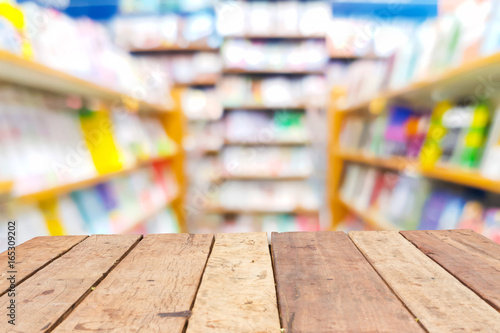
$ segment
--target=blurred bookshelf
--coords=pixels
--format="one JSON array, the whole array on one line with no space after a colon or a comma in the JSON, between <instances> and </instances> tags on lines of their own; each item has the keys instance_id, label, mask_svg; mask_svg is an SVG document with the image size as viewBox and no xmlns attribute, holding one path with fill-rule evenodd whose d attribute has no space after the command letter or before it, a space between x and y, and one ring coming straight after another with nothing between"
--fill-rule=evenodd
<instances>
[{"instance_id":1,"label":"blurred bookshelf","mask_svg":"<svg viewBox=\"0 0 500 333\"><path fill-rule=\"evenodd\" d=\"M0 149L2 156L0 191L2 195L0 206L1 221L19 220L19 243L36 236L65 234L175 232L184 229L183 217L171 210L180 199L182 183L172 172L172 167L182 155L178 153L180 145L172 139L168 127L177 127L167 81L162 78L151 80L150 61L139 62L126 52L116 47L102 25L93 21L86 22L84 34L88 40L80 42L83 25L62 13L33 5L29 8L4 3L4 10L0 15L7 28L1 43L0 58L1 101L0 116ZM47 19L43 30L30 18L43 16ZM23 20L22 28L15 24L16 20ZM38 32L27 36L26 31ZM63 23L67 29L59 29Z\"/></svg>"},{"instance_id":2,"label":"blurred bookshelf","mask_svg":"<svg viewBox=\"0 0 500 333\"><path fill-rule=\"evenodd\" d=\"M137 100L128 95L109 88L52 68L40 63L22 57L8 51L0 50L0 79L4 82L51 92L61 94L69 94L102 100L117 105L123 104L141 111L162 113L169 112L169 105L162 106L141 100Z\"/></svg>"},{"instance_id":3,"label":"blurred bookshelf","mask_svg":"<svg viewBox=\"0 0 500 333\"><path fill-rule=\"evenodd\" d=\"M392 101L411 103L420 106L431 105L435 102L436 98L442 99L455 99L475 93L475 89L485 83L476 78L486 79L500 75L500 71L498 64L500 61L500 53L495 53L488 56L479 58L446 70L440 74L432 75L421 80L412 83L405 87L396 90L382 91L371 99L351 106L343 107L336 107L335 111L345 113L358 112L362 111L367 112L377 113L380 105L384 105ZM435 94L439 91L439 95Z\"/></svg>"},{"instance_id":4,"label":"blurred bookshelf","mask_svg":"<svg viewBox=\"0 0 500 333\"><path fill-rule=\"evenodd\" d=\"M63 195L79 190L91 187L108 181L116 177L123 176L134 172L142 168L144 168L156 163L163 163L175 158L176 154L172 154L170 155L151 158L141 161L134 166L125 168L117 171L99 175L91 178L75 182L62 184L62 185L46 189L40 191L23 194L16 196L15 199L22 202L37 202Z\"/></svg>"},{"instance_id":5,"label":"blurred bookshelf","mask_svg":"<svg viewBox=\"0 0 500 333\"><path fill-rule=\"evenodd\" d=\"M491 165L498 133L498 104L491 94L496 88L484 83L500 73L498 66L500 52L465 61L458 65L451 64L441 72L411 81L405 86L395 89L383 89L353 104L346 103L345 92L337 87L332 88L330 103L330 144L329 199L332 209L333 222L332 227L343 226L350 214L365 223L366 228L380 230L462 228L471 228L494 239L498 238L497 216L500 184L498 171ZM416 217L410 219L396 209L394 205L402 205ZM458 129L447 127L453 114L457 117ZM467 133L475 133L475 145L469 148L470 140ZM438 217L445 207L455 215ZM469 219L457 213L476 212ZM391 177L391 185L385 184L381 177ZM402 140L414 140L406 149ZM352 197L351 191L359 191L356 197L367 197L362 199ZM414 201L413 205L404 199L408 195ZM381 200L377 191L382 191L386 197ZM351 203L351 199L362 200L361 204ZM432 209L437 217L432 218L428 215ZM473 131L469 126L484 126ZM431 134L438 130L442 132L436 137ZM359 178L358 186L353 178ZM475 119L473 124L466 119ZM384 185L379 189L379 181ZM391 133L402 133L395 136Z\"/></svg>"}]
</instances>

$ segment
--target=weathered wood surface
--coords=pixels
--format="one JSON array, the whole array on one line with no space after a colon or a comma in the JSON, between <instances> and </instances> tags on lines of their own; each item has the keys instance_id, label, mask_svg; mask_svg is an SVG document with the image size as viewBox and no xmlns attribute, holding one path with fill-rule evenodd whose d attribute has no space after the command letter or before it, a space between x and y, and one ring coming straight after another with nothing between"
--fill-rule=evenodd
<instances>
[{"instance_id":1,"label":"weathered wood surface","mask_svg":"<svg viewBox=\"0 0 500 333\"><path fill-rule=\"evenodd\" d=\"M287 332L398 332L403 326L406 332L425 332L409 312L378 275L345 233L341 232L303 232L299 233L272 233L272 245L280 311L283 326Z\"/></svg>"},{"instance_id":2,"label":"weathered wood surface","mask_svg":"<svg viewBox=\"0 0 500 333\"><path fill-rule=\"evenodd\" d=\"M191 307L203 273L214 235L164 234L158 235L147 235L70 315L56 328L54 332L100 331L104 332L182 332L191 311Z\"/></svg>"},{"instance_id":3,"label":"weathered wood surface","mask_svg":"<svg viewBox=\"0 0 500 333\"><path fill-rule=\"evenodd\" d=\"M53 260L66 252L88 236L43 236L34 238L15 247L15 259L16 263L15 267L16 283L17 285L23 281L28 277L49 263ZM10 287L10 282L6 279L11 275L8 260L8 250L0 254L1 271L0 272L0 295L3 295Z\"/></svg>"},{"instance_id":4,"label":"weathered wood surface","mask_svg":"<svg viewBox=\"0 0 500 333\"><path fill-rule=\"evenodd\" d=\"M0 321L0 332L44 332L52 329L76 303L80 301L91 289L126 253L138 240L141 236L131 235L95 235L87 238L75 246L71 250L36 273L16 288L16 325L12 326L5 319ZM5 310L9 304L8 294L4 294L0 299L0 307Z\"/></svg>"},{"instance_id":5,"label":"weathered wood surface","mask_svg":"<svg viewBox=\"0 0 500 333\"><path fill-rule=\"evenodd\" d=\"M192 315L188 323L187 332L191 333L204 332L236 332L240 333L253 332L280 332L280 323L279 319L272 266L266 233L248 233L244 234L217 234L195 302Z\"/></svg>"},{"instance_id":6,"label":"weathered wood surface","mask_svg":"<svg viewBox=\"0 0 500 333\"><path fill-rule=\"evenodd\" d=\"M415 245L424 253L435 261L490 304L500 311L500 246L489 239L470 230L444 230L442 231L405 231L400 233Z\"/></svg>"},{"instance_id":7,"label":"weathered wood surface","mask_svg":"<svg viewBox=\"0 0 500 333\"><path fill-rule=\"evenodd\" d=\"M423 253L396 231L361 232L349 232L350 237L392 289L429 332L472 332L476 331L487 332L500 332L500 314L477 295Z\"/></svg>"},{"instance_id":8,"label":"weathered wood surface","mask_svg":"<svg viewBox=\"0 0 500 333\"><path fill-rule=\"evenodd\" d=\"M0 332L186 332L190 333L231 332L322 332L500 332L500 315L498 304L500 246L473 232L457 231L353 232L347 236L341 232L308 232L272 234L272 258L265 233L227 234L209 235L168 234L143 236L127 235L60 237L40 237L17 247L18 284L16 288L16 326L9 325L7 314L11 297L5 292L0 298L0 308L4 309L4 320L0 322ZM25 279L20 284L19 275Z\"/></svg>"}]
</instances>

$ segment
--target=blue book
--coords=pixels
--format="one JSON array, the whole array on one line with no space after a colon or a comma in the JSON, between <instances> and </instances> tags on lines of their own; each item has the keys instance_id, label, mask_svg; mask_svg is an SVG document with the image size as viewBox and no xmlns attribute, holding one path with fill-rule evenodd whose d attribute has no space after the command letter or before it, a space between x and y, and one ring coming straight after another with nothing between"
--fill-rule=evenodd
<instances>
[{"instance_id":1,"label":"blue book","mask_svg":"<svg viewBox=\"0 0 500 333\"><path fill-rule=\"evenodd\" d=\"M108 213L102 200L95 188L72 192L71 196L77 206L79 211L83 218L91 234L107 234L111 233L111 228Z\"/></svg>"},{"instance_id":2,"label":"blue book","mask_svg":"<svg viewBox=\"0 0 500 333\"><path fill-rule=\"evenodd\" d=\"M440 219L444 210L446 206L453 198L448 191L436 190L431 195L428 199L424 207L419 227L418 230L434 230L438 229Z\"/></svg>"}]
</instances>

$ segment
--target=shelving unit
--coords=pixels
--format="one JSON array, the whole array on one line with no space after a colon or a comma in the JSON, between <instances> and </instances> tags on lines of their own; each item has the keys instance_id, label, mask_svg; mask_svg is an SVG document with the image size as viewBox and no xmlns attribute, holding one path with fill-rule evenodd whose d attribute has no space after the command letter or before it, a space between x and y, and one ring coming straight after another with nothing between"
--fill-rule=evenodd
<instances>
[{"instance_id":1,"label":"shelving unit","mask_svg":"<svg viewBox=\"0 0 500 333\"><path fill-rule=\"evenodd\" d=\"M472 94L476 94L478 89L497 89L490 80L500 74L500 52L492 55L466 63L458 67L447 70L440 74L424 80L418 81L400 89L383 92L372 99L346 108L340 108L336 103L338 92L332 90L329 112L330 133L329 146L330 155L329 160L329 200L332 211L332 228L335 229L347 212L354 213L372 227L378 225L380 229L391 230L392 225L374 217L374 212L365 213L358 210L353 206L341 200L339 193L344 166L347 161L400 172L407 172L429 178L466 187L478 189L493 193L500 193L500 181L486 178L476 170L462 169L454 166L438 165L431 168L423 168L417 160L397 156L386 158L365 155L361 152L353 151L344 151L339 148L339 136L343 119L354 113L368 112L377 114L390 104L421 106L433 106L438 101L446 99L455 99Z\"/></svg>"},{"instance_id":2,"label":"shelving unit","mask_svg":"<svg viewBox=\"0 0 500 333\"><path fill-rule=\"evenodd\" d=\"M242 67L226 67L223 71L223 75L254 77L258 79L276 76L298 77L310 75L324 75L324 70L316 70L294 69L283 66L278 69L253 69ZM302 214L314 216L319 216L319 210L303 209L299 207L287 210L249 209L228 209L221 207L213 207L206 210L205 213L227 215L244 215L285 214L298 215ZM292 181L303 182L310 179L312 175L283 175L255 174L253 175L225 175L216 180L221 182L226 181L244 181L248 182L257 181ZM236 110L263 112L279 112L285 110L303 112L307 112L310 106L303 104L297 105L268 105L243 103L238 105L224 105L225 112ZM285 42L289 43L294 41L299 42L313 39L324 40L325 36L321 35L308 36L302 35L283 35L269 34L261 35L246 34L238 36L225 36L226 40L244 39L247 40L258 40L262 42ZM309 146L314 143L308 140L267 141L261 141L253 142L225 140L224 146L259 147L284 147Z\"/></svg>"},{"instance_id":3,"label":"shelving unit","mask_svg":"<svg viewBox=\"0 0 500 333\"><path fill-rule=\"evenodd\" d=\"M477 170L468 170L450 166L436 166L431 169L422 168L417 160L409 160L403 157L397 157L385 158L364 156L362 153L349 153L341 152L336 155L344 160L378 167L402 172L405 171L421 174L423 176L430 178L456 184L479 189L495 193L500 193L500 181L490 179L483 177Z\"/></svg>"},{"instance_id":4,"label":"shelving unit","mask_svg":"<svg viewBox=\"0 0 500 333\"><path fill-rule=\"evenodd\" d=\"M20 195L14 198L15 199L24 203L31 202L38 202L50 198L55 197L75 191L91 187L110 180L116 177L127 175L147 166L151 165L155 163L159 163L173 159L177 154L171 154L173 155L162 157L155 157L141 162L134 166L110 173L95 176L91 178L70 183L62 184L58 186L31 193Z\"/></svg>"},{"instance_id":5,"label":"shelving unit","mask_svg":"<svg viewBox=\"0 0 500 333\"><path fill-rule=\"evenodd\" d=\"M213 71L198 73L190 82L181 76L172 75L173 87L171 91L173 102L173 115L169 123L165 123L168 133L180 147L183 147L192 128L202 128L208 124L212 124L220 120L209 118L204 114L196 118L189 118L183 107L183 101L189 89L198 89L202 90L215 88L220 78L220 73ZM173 168L177 177L183 185L180 189L177 198L173 201L172 205L178 216L181 216L184 223L182 232L187 232L185 200L193 184L193 180L189 180L186 174L189 166L199 159L216 158L222 147L207 146L195 144L187 150L182 149L179 153L179 157L173 163ZM194 41L188 41L181 37L182 40L152 48L145 49L139 48L130 49L130 52L137 56L145 55L149 57L158 56L169 58L167 64L174 66L170 61L175 62L174 57L184 58L186 61L195 55L202 53L219 54L219 47L212 47L208 38ZM172 11L168 14L177 16L178 21L187 14L183 12ZM189 16L199 10L206 13L211 7L189 10ZM179 24L178 29L182 35L182 29L189 29L185 24ZM202 67L207 68L206 61Z\"/></svg>"},{"instance_id":6,"label":"shelving unit","mask_svg":"<svg viewBox=\"0 0 500 333\"><path fill-rule=\"evenodd\" d=\"M0 81L11 83L54 93L76 95L101 100L112 103L116 105L123 104L144 112L148 112L165 113L170 111L167 106L154 105L144 101L136 100L129 96L122 93L97 84L77 77L67 73L56 70L31 60L25 59L8 51L0 50Z\"/></svg>"},{"instance_id":7,"label":"shelving unit","mask_svg":"<svg viewBox=\"0 0 500 333\"><path fill-rule=\"evenodd\" d=\"M391 91L382 92L372 99L346 108L336 108L335 111L345 113L364 111L370 111L376 114L379 110L379 106L392 101L405 102L410 102L414 105L433 105L436 101L446 99L453 99L470 94L475 94L477 88L488 89L499 89L495 85L493 78L500 74L500 52L495 54L466 63L458 67L446 70L442 73L426 79L415 82L405 87Z\"/></svg>"},{"instance_id":8,"label":"shelving unit","mask_svg":"<svg viewBox=\"0 0 500 333\"><path fill-rule=\"evenodd\" d=\"M42 91L65 95L77 96L81 98L103 103L110 109L115 106L124 106L131 111L143 113L149 116L158 117L162 123L166 124L170 127L177 127L171 105L157 105L141 100L135 99L123 93L95 83L49 67L42 64L19 56L6 51L0 50L0 81ZM120 176L126 175L155 163L161 163L168 160L173 161L182 158L181 154L174 153L168 156L156 157L142 161L131 167L107 174L97 175L91 178L64 184L34 192L17 196L7 195L9 201L22 203L37 204L43 201L49 201L61 195L94 186ZM13 187L13 182L0 183L0 195L9 192ZM159 209L145 215L130 225L135 227L160 211ZM181 216L179 216L180 229L185 230L184 223ZM177 179L179 188L183 187L182 179ZM166 208L163 204L161 209Z\"/></svg>"}]
</instances>

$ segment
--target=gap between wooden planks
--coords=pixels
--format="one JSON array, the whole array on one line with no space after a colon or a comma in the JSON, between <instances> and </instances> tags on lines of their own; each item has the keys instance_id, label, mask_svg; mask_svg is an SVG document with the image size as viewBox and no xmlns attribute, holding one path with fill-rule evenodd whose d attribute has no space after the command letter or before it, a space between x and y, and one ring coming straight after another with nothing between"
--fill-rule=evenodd
<instances>
[{"instance_id":1,"label":"gap between wooden planks","mask_svg":"<svg viewBox=\"0 0 500 333\"><path fill-rule=\"evenodd\" d=\"M146 235L143 239L98 286L53 332L92 331L121 332L136 332L141 330L147 332L182 332L187 320L191 313L191 309L194 299L213 241L213 235L166 234ZM165 266L165 270L159 268Z\"/></svg>"},{"instance_id":2,"label":"gap between wooden planks","mask_svg":"<svg viewBox=\"0 0 500 333\"><path fill-rule=\"evenodd\" d=\"M184 332L193 307L193 318L187 328L188 332L205 332L212 327L212 331L265 332L279 332L280 328L272 265L266 233L219 235L213 245L213 235L166 234L158 235L138 236L91 236L57 259L52 260L18 287L23 297L19 299L18 313L30 313L30 318L17 318L19 324L15 328L4 326L5 331L14 332L40 331L44 332L105 331L118 332L157 331ZM225 296L214 312L210 302L221 295ZM9 301L6 294L0 301L4 307ZM216 282L221 275L228 278L222 283ZM35 241L38 251L43 252L40 242ZM228 309L233 309L232 314L228 315ZM158 269L166 266L166 270Z\"/></svg>"},{"instance_id":3,"label":"gap between wooden planks","mask_svg":"<svg viewBox=\"0 0 500 333\"><path fill-rule=\"evenodd\" d=\"M15 247L14 253L15 259L16 285L18 285L62 255L69 251L76 245L88 237L86 236L60 236L56 237L46 236L36 237ZM7 279L11 271L8 258L10 251L8 250L0 254L0 260L2 269L0 272L0 296L4 295L10 287L10 283ZM39 250L42 246L43 251Z\"/></svg>"},{"instance_id":4,"label":"gap between wooden planks","mask_svg":"<svg viewBox=\"0 0 500 333\"><path fill-rule=\"evenodd\" d=\"M432 231L404 231L400 232L403 236L411 242L420 250L481 297L481 298L500 312L500 246L484 236L470 230L434 230Z\"/></svg>"},{"instance_id":5,"label":"gap between wooden planks","mask_svg":"<svg viewBox=\"0 0 500 333\"><path fill-rule=\"evenodd\" d=\"M349 236L386 282L428 331L433 332L477 331L486 332L500 332L500 314L466 286L460 282L396 231L377 231L373 232L359 231L349 233Z\"/></svg>"},{"instance_id":6,"label":"gap between wooden planks","mask_svg":"<svg viewBox=\"0 0 500 333\"><path fill-rule=\"evenodd\" d=\"M344 232L328 232L272 233L272 247L281 318L286 332L398 332L403 326L406 332L424 332L412 315L386 285Z\"/></svg>"},{"instance_id":7,"label":"gap between wooden planks","mask_svg":"<svg viewBox=\"0 0 500 333\"><path fill-rule=\"evenodd\" d=\"M140 240L140 236L130 235L95 235L87 238L75 246L69 251L33 275L28 279L16 287L16 302L17 306L16 319L16 324L13 328L6 320L0 321L0 331L7 332L45 332L53 330L72 308L78 305L87 295L106 275L133 247ZM0 307L6 309L11 301L5 293L0 299Z\"/></svg>"}]
</instances>

